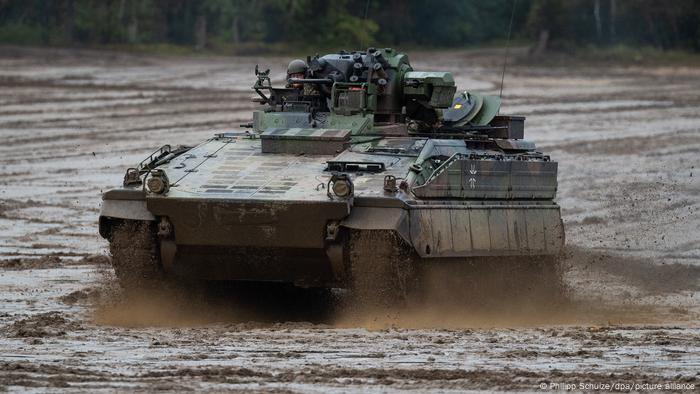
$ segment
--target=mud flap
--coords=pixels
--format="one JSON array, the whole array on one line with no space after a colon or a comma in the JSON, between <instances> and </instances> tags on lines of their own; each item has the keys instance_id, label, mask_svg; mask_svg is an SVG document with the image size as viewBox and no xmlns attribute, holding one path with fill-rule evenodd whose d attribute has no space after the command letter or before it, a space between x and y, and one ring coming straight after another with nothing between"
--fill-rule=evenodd
<instances>
[{"instance_id":1,"label":"mud flap","mask_svg":"<svg viewBox=\"0 0 700 394\"><path fill-rule=\"evenodd\" d=\"M145 221L155 221L155 216L147 209L145 200L103 200L101 207L99 221L99 232L102 237L108 239L111 232L112 219L121 219Z\"/></svg>"},{"instance_id":2,"label":"mud flap","mask_svg":"<svg viewBox=\"0 0 700 394\"><path fill-rule=\"evenodd\" d=\"M341 222L341 226L349 229L360 230L390 230L394 231L406 242L410 244L409 221L408 213L405 209L401 208L369 207L359 207L357 206L352 209L350 216Z\"/></svg>"}]
</instances>

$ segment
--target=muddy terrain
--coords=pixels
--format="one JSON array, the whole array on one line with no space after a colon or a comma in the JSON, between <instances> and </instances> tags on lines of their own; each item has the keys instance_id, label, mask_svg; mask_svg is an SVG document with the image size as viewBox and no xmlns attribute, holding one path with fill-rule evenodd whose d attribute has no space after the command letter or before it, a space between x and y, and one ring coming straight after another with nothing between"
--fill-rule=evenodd
<instances>
[{"instance_id":1,"label":"muddy terrain","mask_svg":"<svg viewBox=\"0 0 700 394\"><path fill-rule=\"evenodd\" d=\"M470 308L474 303L445 272L434 272L430 282L434 291L424 303L398 310L362 312L343 309L334 301L347 295L282 297L286 303L275 303L275 293L253 302L234 297L224 289L195 289L185 295L176 288L157 294L123 295L115 283L107 255L107 243L96 234L101 192L121 183L124 171L163 144L192 144L250 120L253 67L257 63L273 69L273 81L282 82L286 60L278 57L161 57L105 52L0 48L0 387L10 390L206 390L340 392L523 390L691 391L700 381L700 67L650 67L511 65L506 73L503 112L527 116L526 136L559 162L559 197L567 232L567 257L564 263L568 300L544 306L507 298L489 308ZM498 94L501 58L499 52L410 53L415 68L452 71L460 87Z\"/></svg>"}]
</instances>

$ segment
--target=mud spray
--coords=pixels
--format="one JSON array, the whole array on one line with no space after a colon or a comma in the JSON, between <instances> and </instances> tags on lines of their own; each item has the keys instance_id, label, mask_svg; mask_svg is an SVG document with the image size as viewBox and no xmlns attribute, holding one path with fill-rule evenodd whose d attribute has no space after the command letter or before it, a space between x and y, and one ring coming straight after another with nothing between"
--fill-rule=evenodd
<instances>
[{"instance_id":1,"label":"mud spray","mask_svg":"<svg viewBox=\"0 0 700 394\"><path fill-rule=\"evenodd\" d=\"M169 285L157 290L126 292L120 288L111 272L105 271L103 281L103 295L94 308L93 321L101 325L190 327L217 323L265 326L282 322L292 326L296 322L306 322L344 328L361 327L369 329L402 328L439 328L450 329L492 327L524 327L558 325L591 325L664 324L697 321L699 315L692 294L700 289L700 267L677 264L659 264L650 260L618 256L579 248L569 248L558 268L562 271L563 283L558 283L536 270L496 269L487 265L477 267L453 264L433 265L422 270L420 285L404 302L389 307L378 304L357 305L349 291L305 289L277 285L245 284Z\"/></svg>"}]
</instances>

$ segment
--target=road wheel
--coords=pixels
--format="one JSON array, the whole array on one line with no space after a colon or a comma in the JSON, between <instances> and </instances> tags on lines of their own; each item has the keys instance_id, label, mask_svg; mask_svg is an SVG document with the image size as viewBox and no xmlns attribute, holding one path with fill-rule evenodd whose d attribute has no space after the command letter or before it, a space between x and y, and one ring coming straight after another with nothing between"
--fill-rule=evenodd
<instances>
[{"instance_id":1,"label":"road wheel","mask_svg":"<svg viewBox=\"0 0 700 394\"><path fill-rule=\"evenodd\" d=\"M127 220L116 225L112 230L110 241L110 252L112 256L112 264L120 284L125 290L146 290L153 289L162 284L164 273L160 260L158 246L155 235L154 222Z\"/></svg>"},{"instance_id":2,"label":"road wheel","mask_svg":"<svg viewBox=\"0 0 700 394\"><path fill-rule=\"evenodd\" d=\"M415 281L415 270L413 252L405 242L393 232L378 230L350 231L349 256L352 297L355 304L370 307L394 306L406 302Z\"/></svg>"}]
</instances>

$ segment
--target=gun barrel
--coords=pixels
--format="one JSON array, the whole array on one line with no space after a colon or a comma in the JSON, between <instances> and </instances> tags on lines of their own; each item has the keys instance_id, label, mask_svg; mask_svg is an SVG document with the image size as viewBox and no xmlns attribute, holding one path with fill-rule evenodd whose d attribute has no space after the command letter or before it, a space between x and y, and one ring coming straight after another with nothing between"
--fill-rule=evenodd
<instances>
[{"instance_id":1,"label":"gun barrel","mask_svg":"<svg viewBox=\"0 0 700 394\"><path fill-rule=\"evenodd\" d=\"M306 84L304 83L313 84L331 84L335 82L333 79L314 79L294 78L290 78L287 80L289 84Z\"/></svg>"}]
</instances>

